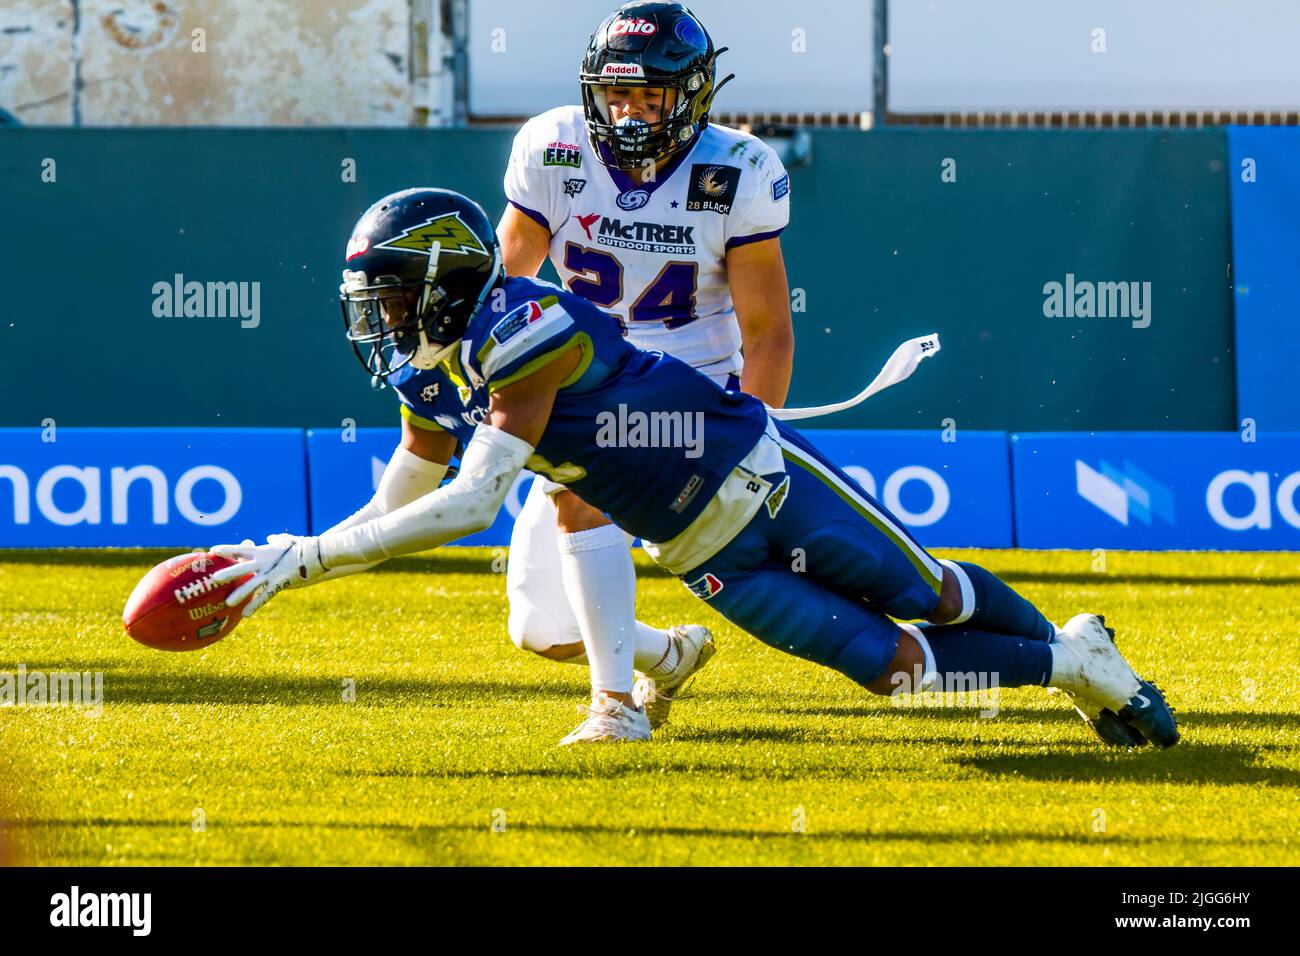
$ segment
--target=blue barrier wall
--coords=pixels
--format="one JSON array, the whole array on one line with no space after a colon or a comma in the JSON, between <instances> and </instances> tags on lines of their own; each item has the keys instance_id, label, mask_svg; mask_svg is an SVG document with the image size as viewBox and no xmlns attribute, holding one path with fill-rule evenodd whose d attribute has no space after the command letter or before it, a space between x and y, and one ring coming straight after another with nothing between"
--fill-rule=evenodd
<instances>
[{"instance_id":1,"label":"blue barrier wall","mask_svg":"<svg viewBox=\"0 0 1300 956\"><path fill-rule=\"evenodd\" d=\"M186 548L256 538L278 531L303 532L307 527L307 488L303 432L295 429L0 429L0 547L61 547L150 546Z\"/></svg>"},{"instance_id":2,"label":"blue barrier wall","mask_svg":"<svg viewBox=\"0 0 1300 956\"><path fill-rule=\"evenodd\" d=\"M828 429L810 433L814 443L907 526L927 546L1012 547L1013 540L1008 437L1005 433L962 431L950 435L953 441L945 441L941 431L868 432L852 430Z\"/></svg>"},{"instance_id":3,"label":"blue barrier wall","mask_svg":"<svg viewBox=\"0 0 1300 956\"><path fill-rule=\"evenodd\" d=\"M960 432L948 443L939 432L876 432L825 430L810 436L823 450L931 547L979 547L1266 550L1300 550L1300 433L1260 433L1252 443L1235 433L1099 433L1020 434ZM398 439L398 429L319 430L261 429L62 429L53 443L38 429L0 429L0 547L204 546L282 531L319 533L367 502ZM522 476L493 526L461 544L505 545L531 478Z\"/></svg>"},{"instance_id":4,"label":"blue barrier wall","mask_svg":"<svg viewBox=\"0 0 1300 956\"><path fill-rule=\"evenodd\" d=\"M1017 546L1031 548L1174 550L1300 550L1300 433L1261 433L1253 443L1234 433L1082 434L1012 435Z\"/></svg>"},{"instance_id":5,"label":"blue barrier wall","mask_svg":"<svg viewBox=\"0 0 1300 956\"><path fill-rule=\"evenodd\" d=\"M1300 392L1295 379L1300 369L1300 128L1234 127L1229 129L1229 179L1231 187L1236 359L1239 416L1254 419L1260 429L1300 429Z\"/></svg>"}]
</instances>

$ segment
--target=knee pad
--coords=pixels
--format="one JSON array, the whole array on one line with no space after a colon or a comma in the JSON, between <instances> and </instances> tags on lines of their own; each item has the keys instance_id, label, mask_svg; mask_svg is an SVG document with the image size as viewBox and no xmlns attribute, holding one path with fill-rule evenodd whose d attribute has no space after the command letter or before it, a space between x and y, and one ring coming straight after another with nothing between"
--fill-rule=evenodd
<instances>
[{"instance_id":1,"label":"knee pad","mask_svg":"<svg viewBox=\"0 0 1300 956\"><path fill-rule=\"evenodd\" d=\"M555 646L582 642L581 632L560 626L554 617L538 606L527 602L512 602L509 610L507 626L511 640L519 649L541 654Z\"/></svg>"}]
</instances>

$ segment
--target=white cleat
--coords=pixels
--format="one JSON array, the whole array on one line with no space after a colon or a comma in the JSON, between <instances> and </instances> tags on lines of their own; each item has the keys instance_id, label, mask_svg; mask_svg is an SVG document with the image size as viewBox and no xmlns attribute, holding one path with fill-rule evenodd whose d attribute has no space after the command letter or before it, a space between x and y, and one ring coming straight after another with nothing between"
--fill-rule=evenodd
<instances>
[{"instance_id":1,"label":"white cleat","mask_svg":"<svg viewBox=\"0 0 1300 956\"><path fill-rule=\"evenodd\" d=\"M656 678L642 674L634 687L633 697L644 709L651 728L658 728L666 722L673 702L680 697L688 681L708 663L717 651L711 632L705 626L688 624L673 627L668 631L669 639L676 645L678 661L670 673Z\"/></svg>"},{"instance_id":2,"label":"white cleat","mask_svg":"<svg viewBox=\"0 0 1300 956\"><path fill-rule=\"evenodd\" d=\"M561 746L582 743L607 743L627 741L642 741L651 739L651 725L644 710L635 710L600 692L595 695L589 707L580 706L578 710L586 712L589 716L559 742Z\"/></svg>"},{"instance_id":3,"label":"white cleat","mask_svg":"<svg viewBox=\"0 0 1300 956\"><path fill-rule=\"evenodd\" d=\"M1053 646L1066 656L1066 660L1056 659L1052 683L1072 697L1079 698L1080 708L1086 712L1103 708L1118 712L1141 690L1141 680L1120 653L1104 623L1096 614L1077 614L1059 630Z\"/></svg>"},{"instance_id":4,"label":"white cleat","mask_svg":"<svg viewBox=\"0 0 1300 956\"><path fill-rule=\"evenodd\" d=\"M1140 747L1149 742L1165 748L1175 746L1180 737L1173 710L1157 686L1139 677L1119 652L1114 642L1114 632L1100 615L1080 614L1071 619L1058 633L1053 646L1053 683L1069 697L1076 710L1106 744L1123 747Z\"/></svg>"}]
</instances>

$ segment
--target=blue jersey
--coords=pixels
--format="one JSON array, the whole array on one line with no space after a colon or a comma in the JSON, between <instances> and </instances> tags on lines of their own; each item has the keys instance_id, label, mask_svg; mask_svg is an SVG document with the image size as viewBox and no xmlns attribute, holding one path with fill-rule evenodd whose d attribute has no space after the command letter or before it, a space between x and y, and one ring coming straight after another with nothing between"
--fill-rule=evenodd
<instances>
[{"instance_id":1,"label":"blue jersey","mask_svg":"<svg viewBox=\"0 0 1300 956\"><path fill-rule=\"evenodd\" d=\"M417 425L447 430L467 444L477 423L483 420L491 393L528 375L577 346L582 360L560 387L547 426L526 467L568 487L629 532L650 541L668 541L687 528L763 435L768 419L762 402L742 393L725 391L699 372L671 356L635 348L623 336L616 322L588 301L538 279L508 278L494 308L486 307L469 323L457 357L430 371L404 367L389 378L403 401L403 413Z\"/></svg>"},{"instance_id":2,"label":"blue jersey","mask_svg":"<svg viewBox=\"0 0 1300 956\"><path fill-rule=\"evenodd\" d=\"M489 400L487 391L483 387L474 388L460 366L458 357L453 357L431 370L418 369L408 363L389 376L388 383L393 386L401 402L401 415L415 425L426 430L445 431L453 435L462 446L468 444L477 425L487 418Z\"/></svg>"}]
</instances>

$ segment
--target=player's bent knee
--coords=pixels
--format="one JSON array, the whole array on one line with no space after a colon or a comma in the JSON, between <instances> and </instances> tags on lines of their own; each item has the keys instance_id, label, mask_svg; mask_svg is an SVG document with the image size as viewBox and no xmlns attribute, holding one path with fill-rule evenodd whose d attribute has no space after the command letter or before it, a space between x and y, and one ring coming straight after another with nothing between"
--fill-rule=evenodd
<instances>
[{"instance_id":1,"label":"player's bent knee","mask_svg":"<svg viewBox=\"0 0 1300 956\"><path fill-rule=\"evenodd\" d=\"M942 624L951 623L969 616L965 611L963 589L954 569L945 563L939 601L937 607L924 619L934 624Z\"/></svg>"},{"instance_id":2,"label":"player's bent knee","mask_svg":"<svg viewBox=\"0 0 1300 956\"><path fill-rule=\"evenodd\" d=\"M557 524L562 532L571 533L590 530L611 524L610 520L599 510L588 504L571 491L565 490L553 495L557 513Z\"/></svg>"},{"instance_id":3,"label":"player's bent knee","mask_svg":"<svg viewBox=\"0 0 1300 956\"><path fill-rule=\"evenodd\" d=\"M512 603L508 617L507 627L511 640L519 649L546 656L557 646L572 643L572 637L556 624L552 616L536 606L527 606L519 607Z\"/></svg>"},{"instance_id":4,"label":"player's bent knee","mask_svg":"<svg viewBox=\"0 0 1300 956\"><path fill-rule=\"evenodd\" d=\"M918 628L902 625L900 637L894 657L881 674L873 681L865 685L873 694L889 696L899 692L909 692L924 689L933 669L932 656L927 653L928 647Z\"/></svg>"}]
</instances>

